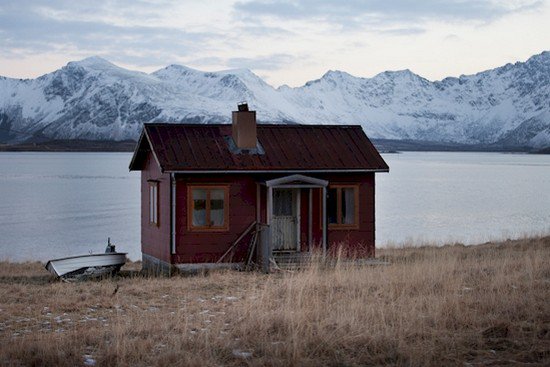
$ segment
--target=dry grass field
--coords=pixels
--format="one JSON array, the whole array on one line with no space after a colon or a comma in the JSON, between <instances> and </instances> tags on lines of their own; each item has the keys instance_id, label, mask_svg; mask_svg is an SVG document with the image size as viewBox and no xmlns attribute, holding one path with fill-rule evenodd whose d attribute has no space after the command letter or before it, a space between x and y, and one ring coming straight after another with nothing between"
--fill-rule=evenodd
<instances>
[{"instance_id":1,"label":"dry grass field","mask_svg":"<svg viewBox=\"0 0 550 367\"><path fill-rule=\"evenodd\" d=\"M0 263L0 365L97 366L203 365L336 366L371 365L444 366L535 366L550 365L550 236L467 247L461 245L379 250L378 257L392 263L388 266L355 267L344 264L328 269L314 264L309 270L266 275L257 273L218 272L192 277L153 278L141 276L129 269L118 278L78 283L64 283L52 279L39 263L18 264Z\"/></svg>"}]
</instances>

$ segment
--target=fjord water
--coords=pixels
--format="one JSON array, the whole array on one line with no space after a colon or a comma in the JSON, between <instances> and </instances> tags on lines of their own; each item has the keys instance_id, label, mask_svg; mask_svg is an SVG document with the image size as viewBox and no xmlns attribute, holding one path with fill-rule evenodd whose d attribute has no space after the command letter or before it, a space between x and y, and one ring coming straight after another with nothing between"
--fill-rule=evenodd
<instances>
[{"instance_id":1,"label":"fjord water","mask_svg":"<svg viewBox=\"0 0 550 367\"><path fill-rule=\"evenodd\" d=\"M413 244L417 245L450 242L473 244L487 241L550 233L550 155L454 152L408 152L400 154L383 155L390 168L390 174L377 174L376 189L376 223L377 245L396 244Z\"/></svg>"},{"instance_id":2,"label":"fjord water","mask_svg":"<svg viewBox=\"0 0 550 367\"><path fill-rule=\"evenodd\" d=\"M139 259L140 227L140 173L128 172L130 153L86 153L2 152L0 158L0 259L13 261L42 260L80 254L103 252L109 236L119 251L128 252L132 259Z\"/></svg>"},{"instance_id":3,"label":"fjord water","mask_svg":"<svg viewBox=\"0 0 550 367\"><path fill-rule=\"evenodd\" d=\"M550 233L550 155L536 155L485 153L446 153L407 152L400 154L384 154L384 158L390 166L390 173L376 174L376 211L377 245L410 243L417 244L455 241L472 244L490 240L534 234ZM130 153L23 153L1 152L0 157L0 260L16 261L37 260L44 261L52 258L103 251L108 237L117 245L117 250L127 252L132 260L140 259L140 173L128 172Z\"/></svg>"}]
</instances>

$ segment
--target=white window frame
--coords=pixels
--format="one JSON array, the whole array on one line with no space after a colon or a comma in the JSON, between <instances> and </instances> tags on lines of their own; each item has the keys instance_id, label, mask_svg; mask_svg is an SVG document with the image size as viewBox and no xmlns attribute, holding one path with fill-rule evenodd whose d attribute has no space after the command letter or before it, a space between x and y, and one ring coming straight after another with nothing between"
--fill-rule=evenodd
<instances>
[{"instance_id":1,"label":"white window frame","mask_svg":"<svg viewBox=\"0 0 550 367\"><path fill-rule=\"evenodd\" d=\"M149 224L155 226L159 226L159 205L158 201L159 197L159 181L149 181Z\"/></svg>"}]
</instances>

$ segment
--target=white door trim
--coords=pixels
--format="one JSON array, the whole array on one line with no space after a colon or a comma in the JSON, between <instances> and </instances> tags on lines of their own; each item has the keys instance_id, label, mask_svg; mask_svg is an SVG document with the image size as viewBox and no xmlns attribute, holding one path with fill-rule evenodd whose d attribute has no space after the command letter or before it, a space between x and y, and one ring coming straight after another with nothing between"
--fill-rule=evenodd
<instances>
[{"instance_id":1,"label":"white door trim","mask_svg":"<svg viewBox=\"0 0 550 367\"><path fill-rule=\"evenodd\" d=\"M299 252L301 248L300 237L301 239L301 189L296 188L274 187L268 187L268 199L267 208L268 224L271 225L274 221L275 216L274 211L275 206L274 201L275 190L285 190L291 193L292 202L290 203L292 210L293 225L294 227L291 232L287 232L290 238L286 245L290 246L281 251L295 251ZM275 233L273 229L271 233L273 243ZM293 245L291 241L295 241Z\"/></svg>"}]
</instances>

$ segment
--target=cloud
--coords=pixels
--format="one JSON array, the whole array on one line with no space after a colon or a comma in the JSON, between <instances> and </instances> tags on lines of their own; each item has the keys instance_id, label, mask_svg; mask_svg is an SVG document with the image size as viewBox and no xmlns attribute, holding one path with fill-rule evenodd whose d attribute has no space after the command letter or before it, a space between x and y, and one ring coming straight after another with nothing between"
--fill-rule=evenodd
<instances>
[{"instance_id":1,"label":"cloud","mask_svg":"<svg viewBox=\"0 0 550 367\"><path fill-rule=\"evenodd\" d=\"M422 34L426 32L427 31L423 28L416 27L413 27L409 28L399 28L387 29L378 31L378 33L383 34L394 36L405 36Z\"/></svg>"},{"instance_id":2,"label":"cloud","mask_svg":"<svg viewBox=\"0 0 550 367\"><path fill-rule=\"evenodd\" d=\"M264 25L258 22L255 24L249 24L239 27L239 30L246 34L250 34L256 36L282 36L284 37L295 36L295 33L280 27L276 27Z\"/></svg>"},{"instance_id":3,"label":"cloud","mask_svg":"<svg viewBox=\"0 0 550 367\"><path fill-rule=\"evenodd\" d=\"M95 54L104 56L113 61L119 61L141 66L159 64L165 64L167 59L177 59L207 49L209 40L221 37L217 32L193 32L164 25L160 22L150 26L151 19L156 19L162 16L154 11L160 6L147 1L128 1L126 6L120 3L120 13L109 7L110 2L99 2L92 7L82 2L55 0L45 6L38 2L24 1L14 3L7 2L0 5L0 45L5 55L15 57L31 53L38 54L48 52L64 52L71 51L83 55Z\"/></svg>"},{"instance_id":4,"label":"cloud","mask_svg":"<svg viewBox=\"0 0 550 367\"><path fill-rule=\"evenodd\" d=\"M391 68L417 68L434 64L424 71L435 79L446 74L457 74L475 70L498 64L499 60L516 60L547 46L549 0L275 0L222 0L214 2L200 2L192 0L102 0L86 1L64 0L0 0L0 73L21 77L30 77L51 71L66 62L94 55L103 57L122 66L148 72L171 63L189 65L198 69L218 70L228 68L246 68L262 72L276 83L300 84L333 67L359 74L379 72ZM437 62L431 54L435 47L447 47L446 55L456 55ZM503 49L518 55L502 59ZM496 62L481 64L487 54ZM414 47L402 47L407 41L414 42ZM467 70L464 65L469 56L471 61Z\"/></svg>"},{"instance_id":5,"label":"cloud","mask_svg":"<svg viewBox=\"0 0 550 367\"><path fill-rule=\"evenodd\" d=\"M445 41L456 41L460 39L460 37L458 35L454 34L450 34L446 35L443 39Z\"/></svg>"},{"instance_id":6,"label":"cloud","mask_svg":"<svg viewBox=\"0 0 550 367\"><path fill-rule=\"evenodd\" d=\"M297 58L291 55L279 53L272 54L254 57L232 57L228 58L216 57L203 57L189 60L189 64L193 65L212 66L231 68L248 69L268 71L273 70L278 70L293 62Z\"/></svg>"},{"instance_id":7,"label":"cloud","mask_svg":"<svg viewBox=\"0 0 550 367\"><path fill-rule=\"evenodd\" d=\"M241 68L245 68L259 70L275 70L280 69L286 65L291 63L295 58L295 57L288 54L273 54L269 55L249 58L245 57L238 57L230 58L224 63L230 67Z\"/></svg>"},{"instance_id":8,"label":"cloud","mask_svg":"<svg viewBox=\"0 0 550 367\"><path fill-rule=\"evenodd\" d=\"M181 14L182 8L174 8L174 3L169 1L125 0L116 2L97 0L92 3L79 1L53 0L46 2L38 0L21 0L0 2L0 47L3 51L3 58L13 59L49 53L70 54L72 59L94 55L101 56L113 62L140 67L157 67L172 63L188 63L200 68L209 65L219 68L247 68L259 70L275 70L291 62L294 58L288 54L278 53L257 56L250 52L251 45L243 43L243 38L269 39L293 36L291 32L276 26L267 26L244 22L237 22L220 30L215 24L207 24L208 20L203 21L194 13L187 14L188 9L185 5L182 22L165 21L175 14ZM187 22L193 22L196 17L195 27L186 27ZM226 18L231 22L232 16L229 11ZM238 57L246 54L252 57Z\"/></svg>"},{"instance_id":9,"label":"cloud","mask_svg":"<svg viewBox=\"0 0 550 367\"><path fill-rule=\"evenodd\" d=\"M263 17L275 17L281 19L310 19L338 23L344 26L348 23L366 22L371 23L385 23L397 21L403 21L416 22L429 20L490 21L511 13L539 7L544 3L540 0L529 0L509 2L503 1L479 0L398 0L391 1L385 0L352 0L343 2L339 0L301 0L297 1L253 0L246 0L235 3L236 12Z\"/></svg>"},{"instance_id":10,"label":"cloud","mask_svg":"<svg viewBox=\"0 0 550 367\"><path fill-rule=\"evenodd\" d=\"M189 65L214 66L218 66L226 64L225 63L225 59L215 56L208 56L206 57L193 58L189 60Z\"/></svg>"}]
</instances>

